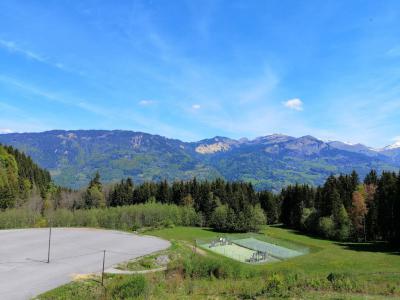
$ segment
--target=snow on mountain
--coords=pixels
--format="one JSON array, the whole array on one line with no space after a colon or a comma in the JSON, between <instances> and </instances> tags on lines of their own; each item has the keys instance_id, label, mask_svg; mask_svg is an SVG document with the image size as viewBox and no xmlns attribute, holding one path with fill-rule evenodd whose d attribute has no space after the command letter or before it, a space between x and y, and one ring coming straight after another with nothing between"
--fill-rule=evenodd
<instances>
[{"instance_id":1,"label":"snow on mountain","mask_svg":"<svg viewBox=\"0 0 400 300\"><path fill-rule=\"evenodd\" d=\"M391 150L400 148L400 140L391 145L387 146L383 148L383 151L387 150Z\"/></svg>"},{"instance_id":2,"label":"snow on mountain","mask_svg":"<svg viewBox=\"0 0 400 300\"><path fill-rule=\"evenodd\" d=\"M355 144L347 142L333 141L328 142L328 143L331 147L342 150L353 152L360 153L370 156L374 156L378 155L378 151L375 149L364 145L359 143Z\"/></svg>"}]
</instances>

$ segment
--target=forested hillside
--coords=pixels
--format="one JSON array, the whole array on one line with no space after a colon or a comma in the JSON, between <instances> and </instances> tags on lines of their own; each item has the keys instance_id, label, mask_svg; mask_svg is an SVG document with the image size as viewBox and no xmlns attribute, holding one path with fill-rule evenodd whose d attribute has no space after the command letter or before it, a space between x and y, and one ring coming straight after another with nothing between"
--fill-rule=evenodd
<instances>
[{"instance_id":1,"label":"forested hillside","mask_svg":"<svg viewBox=\"0 0 400 300\"><path fill-rule=\"evenodd\" d=\"M31 158L10 146L4 146L0 145L0 207L1 209L22 205L26 199L35 195L44 197L50 185L51 181L50 173L43 169L33 162Z\"/></svg>"},{"instance_id":2,"label":"forested hillside","mask_svg":"<svg viewBox=\"0 0 400 300\"><path fill-rule=\"evenodd\" d=\"M323 184L326 178L331 174L349 173L355 169L363 178L372 168L380 172L384 170L397 171L400 165L400 147L376 152L365 146L344 144L339 142L327 143L310 136L306 136L298 138L277 134L257 138L253 140L244 139L236 140L223 137L216 137L196 142L186 142L140 132L127 131L87 130L67 131L55 130L41 133L22 133L0 134L0 143L11 145L31 156L40 166L49 170L55 182L59 185L74 188L80 188L87 185L95 172L99 171L104 182L115 182L130 176L135 182L189 180L193 178L213 180L219 177L229 181L241 180L252 183L256 189L269 189L278 192L281 188L291 184L300 183L315 185Z\"/></svg>"}]
</instances>

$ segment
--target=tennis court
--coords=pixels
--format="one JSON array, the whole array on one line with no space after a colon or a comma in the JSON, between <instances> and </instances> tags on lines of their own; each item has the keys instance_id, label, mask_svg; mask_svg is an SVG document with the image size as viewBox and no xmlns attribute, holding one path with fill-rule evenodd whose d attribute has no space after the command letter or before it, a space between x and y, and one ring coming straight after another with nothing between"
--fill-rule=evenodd
<instances>
[{"instance_id":1,"label":"tennis court","mask_svg":"<svg viewBox=\"0 0 400 300\"><path fill-rule=\"evenodd\" d=\"M225 237L219 237L219 238L207 241L197 241L198 246L224 256L243 262L252 263L257 263L276 262L299 256L308 253L308 249L304 249L299 248L299 250L290 249L286 247L270 242L263 241L251 236L243 236L239 237L235 236L230 236L229 238Z\"/></svg>"},{"instance_id":2,"label":"tennis court","mask_svg":"<svg viewBox=\"0 0 400 300\"><path fill-rule=\"evenodd\" d=\"M277 258L281 260L303 255L301 252L290 249L280 246L265 242L258 240L254 238L247 238L243 239L233 240L234 243L243 247L257 251L265 252L270 256Z\"/></svg>"},{"instance_id":3,"label":"tennis court","mask_svg":"<svg viewBox=\"0 0 400 300\"><path fill-rule=\"evenodd\" d=\"M208 248L210 250L214 252L239 261L246 262L249 258L253 256L253 254L257 252L256 251L245 248L235 244L230 244L232 245L220 245Z\"/></svg>"}]
</instances>

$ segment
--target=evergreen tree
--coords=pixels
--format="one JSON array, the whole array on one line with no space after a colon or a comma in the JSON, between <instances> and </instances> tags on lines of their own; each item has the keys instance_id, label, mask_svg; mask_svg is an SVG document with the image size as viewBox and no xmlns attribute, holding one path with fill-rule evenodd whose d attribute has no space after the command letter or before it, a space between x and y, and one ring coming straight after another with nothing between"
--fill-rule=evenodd
<instances>
[{"instance_id":1,"label":"evergreen tree","mask_svg":"<svg viewBox=\"0 0 400 300\"><path fill-rule=\"evenodd\" d=\"M371 185L371 184L376 186L378 182L378 178L377 173L375 170L371 170L366 176L364 180L364 184L367 185Z\"/></svg>"},{"instance_id":2,"label":"evergreen tree","mask_svg":"<svg viewBox=\"0 0 400 300\"><path fill-rule=\"evenodd\" d=\"M37 191L44 200L47 196L51 183L51 178L49 172L42 169L31 160L31 158L10 146L4 146L0 145L0 208L4 209L12 207L18 204L17 199L21 205L22 204Z\"/></svg>"},{"instance_id":3,"label":"evergreen tree","mask_svg":"<svg viewBox=\"0 0 400 300\"><path fill-rule=\"evenodd\" d=\"M102 185L100 179L100 175L97 171L94 177L90 182L86 191L84 195L84 207L87 208L105 207L106 205L105 197L102 191Z\"/></svg>"},{"instance_id":4,"label":"evergreen tree","mask_svg":"<svg viewBox=\"0 0 400 300\"><path fill-rule=\"evenodd\" d=\"M396 237L396 226L397 222L396 217L396 209L397 195L396 191L397 187L397 177L395 173L389 172L383 172L381 177L378 183L376 194L377 210L378 217L379 231L383 239L391 241L394 241Z\"/></svg>"},{"instance_id":5,"label":"evergreen tree","mask_svg":"<svg viewBox=\"0 0 400 300\"><path fill-rule=\"evenodd\" d=\"M269 224L274 224L278 222L279 221L280 207L279 197L268 191L261 191L258 196L261 207L264 211L267 217L268 223Z\"/></svg>"}]
</instances>

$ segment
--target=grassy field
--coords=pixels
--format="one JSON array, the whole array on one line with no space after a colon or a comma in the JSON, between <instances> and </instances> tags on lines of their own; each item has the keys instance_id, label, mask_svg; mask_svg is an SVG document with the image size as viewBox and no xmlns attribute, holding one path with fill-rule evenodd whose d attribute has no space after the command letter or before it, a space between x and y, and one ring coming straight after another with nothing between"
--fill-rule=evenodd
<instances>
[{"instance_id":1,"label":"grassy field","mask_svg":"<svg viewBox=\"0 0 400 300\"><path fill-rule=\"evenodd\" d=\"M166 272L147 275L139 279L135 276L107 276L105 291L98 285L89 280L75 282L42 295L39 299L100 299L98 295L103 295L101 299L119 299L118 293L124 289L136 288L137 284L129 284L129 280L137 282L143 280L147 283L140 293L134 291L130 293L140 299L264 299L278 298L315 299L400 299L400 254L384 244L370 244L338 243L302 235L290 230L277 227L265 227L260 234L266 240L282 241L282 243L300 245L309 248L311 253L281 262L257 265L251 265L235 261L208 250L197 250L194 255L193 247L195 239L210 239L221 235L208 229L186 227L171 228L149 231L145 233L171 240L173 246L168 251L171 261Z\"/></svg>"}]
</instances>

